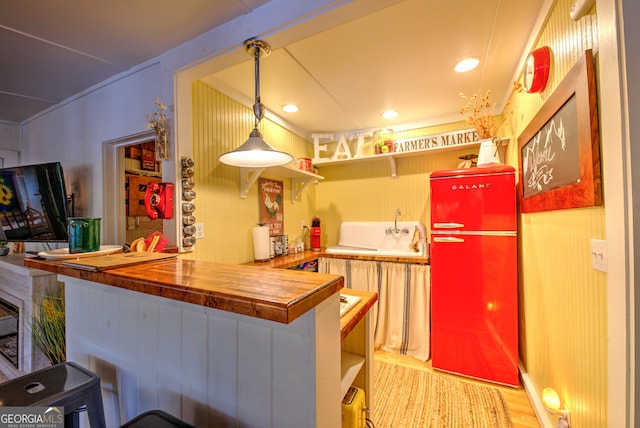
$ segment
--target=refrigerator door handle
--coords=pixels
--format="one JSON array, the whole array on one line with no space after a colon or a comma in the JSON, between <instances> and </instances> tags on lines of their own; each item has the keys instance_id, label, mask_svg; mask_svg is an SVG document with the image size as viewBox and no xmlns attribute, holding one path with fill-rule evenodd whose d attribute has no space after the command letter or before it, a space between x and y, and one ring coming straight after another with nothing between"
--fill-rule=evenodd
<instances>
[{"instance_id":1,"label":"refrigerator door handle","mask_svg":"<svg viewBox=\"0 0 640 428\"><path fill-rule=\"evenodd\" d=\"M460 223L450 222L446 223L433 223L433 228L444 229L453 229L464 228L464 224Z\"/></svg>"},{"instance_id":2,"label":"refrigerator door handle","mask_svg":"<svg viewBox=\"0 0 640 428\"><path fill-rule=\"evenodd\" d=\"M464 242L464 238L450 237L437 237L435 236L432 238L433 242L450 243L457 243Z\"/></svg>"}]
</instances>

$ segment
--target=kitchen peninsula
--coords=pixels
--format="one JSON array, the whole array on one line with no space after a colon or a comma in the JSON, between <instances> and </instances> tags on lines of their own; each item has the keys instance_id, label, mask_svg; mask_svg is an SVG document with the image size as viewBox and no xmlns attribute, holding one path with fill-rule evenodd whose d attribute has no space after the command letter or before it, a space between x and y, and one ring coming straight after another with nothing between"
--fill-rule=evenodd
<instances>
[{"instance_id":1,"label":"kitchen peninsula","mask_svg":"<svg viewBox=\"0 0 640 428\"><path fill-rule=\"evenodd\" d=\"M319 427L340 425L341 342L340 337L339 292L343 285L343 277L333 275L178 259L94 272L64 266L60 261L25 259L26 266L56 273L65 286L67 325L67 358L88 368L101 376L107 426L117 426L148 409L161 408L198 427L227 426L266 427Z\"/></svg>"}]
</instances>

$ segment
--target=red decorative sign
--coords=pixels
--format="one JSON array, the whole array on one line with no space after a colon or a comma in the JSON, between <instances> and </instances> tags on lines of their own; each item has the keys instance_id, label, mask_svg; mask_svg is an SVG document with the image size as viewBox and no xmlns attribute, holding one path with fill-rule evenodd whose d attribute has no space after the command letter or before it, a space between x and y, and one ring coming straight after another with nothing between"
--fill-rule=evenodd
<instances>
[{"instance_id":1,"label":"red decorative sign","mask_svg":"<svg viewBox=\"0 0 640 428\"><path fill-rule=\"evenodd\" d=\"M276 236L284 234L283 219L283 182L264 178L258 178L259 198L259 223L269 225L270 236Z\"/></svg>"},{"instance_id":2,"label":"red decorative sign","mask_svg":"<svg viewBox=\"0 0 640 428\"><path fill-rule=\"evenodd\" d=\"M143 156L141 160L141 168L142 170L155 171L156 167L156 165L155 158L152 158Z\"/></svg>"}]
</instances>

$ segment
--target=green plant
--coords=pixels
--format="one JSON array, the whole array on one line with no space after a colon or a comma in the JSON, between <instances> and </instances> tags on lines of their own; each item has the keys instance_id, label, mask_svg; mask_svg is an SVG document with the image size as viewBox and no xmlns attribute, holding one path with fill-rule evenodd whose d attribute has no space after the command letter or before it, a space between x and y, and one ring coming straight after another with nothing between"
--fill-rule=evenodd
<instances>
[{"instance_id":1,"label":"green plant","mask_svg":"<svg viewBox=\"0 0 640 428\"><path fill-rule=\"evenodd\" d=\"M39 347L53 365L66 361L65 316L65 312L64 293L61 297L49 296L40 296L37 302L34 302L34 311L32 325L31 327Z\"/></svg>"}]
</instances>

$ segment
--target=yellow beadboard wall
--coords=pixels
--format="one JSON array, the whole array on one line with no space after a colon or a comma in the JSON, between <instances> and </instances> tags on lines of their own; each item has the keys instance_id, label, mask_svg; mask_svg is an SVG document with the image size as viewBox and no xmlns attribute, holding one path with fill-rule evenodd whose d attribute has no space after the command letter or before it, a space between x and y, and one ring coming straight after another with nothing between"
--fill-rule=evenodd
<instances>
[{"instance_id":1,"label":"yellow beadboard wall","mask_svg":"<svg viewBox=\"0 0 640 428\"><path fill-rule=\"evenodd\" d=\"M590 239L606 239L604 207L587 208L523 214L520 220L520 359L539 394L546 387L553 387L570 409L572 426L587 428L598 428L607 426L607 276L591 267ZM513 135L519 135L525 128L567 73L586 49L592 49L597 63L598 37L597 21L594 8L589 15L575 22L569 17L572 0L558 0L549 15L535 47L548 45L552 52L552 67L548 85L541 94L514 93L511 98L513 113L508 122ZM517 157L518 150L517 143L509 146L510 159Z\"/></svg>"},{"instance_id":2,"label":"yellow beadboard wall","mask_svg":"<svg viewBox=\"0 0 640 428\"><path fill-rule=\"evenodd\" d=\"M197 241L194 252L185 254L184 258L231 263L243 263L253 260L253 248L251 230L259 221L259 208L257 183L252 186L246 199L240 199L239 168L221 164L218 160L219 154L232 150L245 142L253 128L254 120L253 111L201 82L196 81L193 85L193 156L195 163L195 189L196 221L205 225L205 238ZM301 220L309 225L314 214L315 198L315 186L310 183L295 203L291 203L291 180L264 173L262 176L284 181L284 232L289 235L290 241L301 234ZM300 137L264 118L259 126L264 138L275 147L291 154L295 157L312 157L312 146Z\"/></svg>"},{"instance_id":3,"label":"yellow beadboard wall","mask_svg":"<svg viewBox=\"0 0 640 428\"><path fill-rule=\"evenodd\" d=\"M456 168L460 161L459 156L478 153L479 146L475 145L471 148L444 151L415 156L396 158L396 178L391 178L391 167L388 159L371 157L372 160L319 167L320 173L326 178L317 187L317 212L322 222L322 238L323 246L338 244L340 223L347 221L381 221L393 223L396 209L402 210L398 221L421 221L428 227L430 220L429 177L430 171ZM396 133L394 137L398 139L434 134L470 128L465 122L449 124Z\"/></svg>"},{"instance_id":4,"label":"yellow beadboard wall","mask_svg":"<svg viewBox=\"0 0 640 428\"><path fill-rule=\"evenodd\" d=\"M603 207L524 214L520 219L520 358L536 390L540 393L547 386L554 387L571 410L572 426L599 428L607 425L607 350L606 275L592 269L590 259L590 239L606 239ZM395 209L402 209L400 220L418 220L429 225L429 173L434 170L456 168L461 155L478 152L476 147L396 159L397 178L392 178L389 162L384 159L320 167L320 174L327 178L316 185L310 184L294 205L290 203L291 185L285 178L285 232L292 239L299 234L301 219L309 223L315 213L322 219L322 246L337 244L339 225L346 220L393 221ZM195 82L193 88L194 139L193 150L196 167L196 219L205 224L205 237L187 257L197 259L236 263L246 262L253 258L250 230L258 220L257 187L253 186L247 199L239 199L239 169L220 164L217 159L220 153L235 148L245 141L253 125L253 116L250 110L200 82ZM504 134L511 137L506 158L507 163L517 166L517 138L585 49L593 49L597 62L598 36L595 9L576 23L570 19L571 0L557 0L538 38L536 46L548 45L552 51L552 70L547 88L540 94L514 93L505 114ZM275 146L298 157L314 157L312 144L265 119L261 126L265 138ZM396 139L468 128L466 123L460 122L397 134Z\"/></svg>"},{"instance_id":5,"label":"yellow beadboard wall","mask_svg":"<svg viewBox=\"0 0 640 428\"><path fill-rule=\"evenodd\" d=\"M572 209L522 215L520 223L520 305L521 359L538 393L548 386L554 387L572 411L572 425L593 428L607 426L607 350L606 275L591 268L590 239L605 239L603 207ZM396 209L401 208L401 220L419 220L429 225L429 190L428 177L431 170L455 168L459 156L476 151L467 149L397 159L397 178L392 179L388 161L382 159L344 165L321 166L320 173L327 178L317 188L317 210L323 222L323 242L329 245L337 243L339 223L351 220L392 221ZM566 74L586 49L593 49L597 59L597 23L594 10L576 23L569 18L571 0L558 0L537 41L537 46L549 45L553 53L552 70L547 88L540 94L513 93L510 105L505 111L504 134L511 137L506 158L507 163L517 166L518 147L517 138ZM416 130L417 135L433 134L469 127L465 122ZM402 138L412 136L402 134L395 137Z\"/></svg>"}]
</instances>

